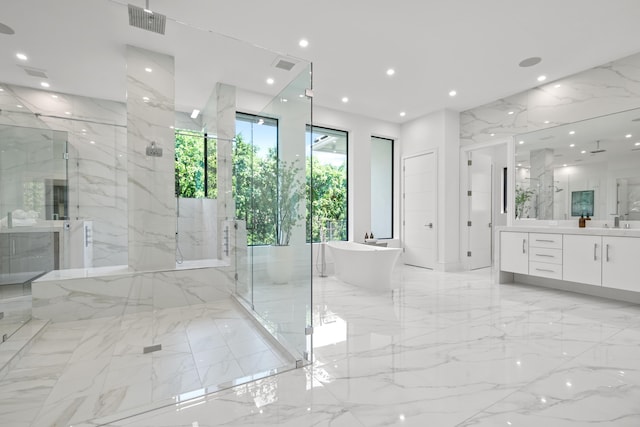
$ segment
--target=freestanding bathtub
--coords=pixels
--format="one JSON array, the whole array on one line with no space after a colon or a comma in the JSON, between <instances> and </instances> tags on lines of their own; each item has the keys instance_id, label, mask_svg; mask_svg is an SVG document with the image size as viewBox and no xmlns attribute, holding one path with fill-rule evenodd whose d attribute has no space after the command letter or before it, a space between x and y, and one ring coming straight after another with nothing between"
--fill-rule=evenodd
<instances>
[{"instance_id":1,"label":"freestanding bathtub","mask_svg":"<svg viewBox=\"0 0 640 427\"><path fill-rule=\"evenodd\" d=\"M347 283L368 288L379 290L391 290L391 277L393 269L401 252L401 248L390 248L345 241L331 241L326 244L330 249L335 265L335 274L337 278Z\"/></svg>"}]
</instances>

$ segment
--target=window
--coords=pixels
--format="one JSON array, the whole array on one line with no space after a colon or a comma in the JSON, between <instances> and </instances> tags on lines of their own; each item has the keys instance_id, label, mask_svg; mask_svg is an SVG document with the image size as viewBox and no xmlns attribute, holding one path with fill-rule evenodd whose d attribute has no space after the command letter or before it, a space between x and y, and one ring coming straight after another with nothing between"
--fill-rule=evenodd
<instances>
[{"instance_id":1,"label":"window","mask_svg":"<svg viewBox=\"0 0 640 427\"><path fill-rule=\"evenodd\" d=\"M371 137L371 230L376 238L393 238L393 140L376 137Z\"/></svg>"},{"instance_id":2,"label":"window","mask_svg":"<svg viewBox=\"0 0 640 427\"><path fill-rule=\"evenodd\" d=\"M310 152L307 152L307 234L309 241L317 242L321 241L323 235L329 240L347 240L348 200L347 164L348 140L347 132L331 129L307 126L307 140L311 141Z\"/></svg>"},{"instance_id":3,"label":"window","mask_svg":"<svg viewBox=\"0 0 640 427\"><path fill-rule=\"evenodd\" d=\"M215 140L207 138L207 134L190 130L175 129L175 193L177 197L186 198L215 198L217 185L216 176L216 159ZM207 154L205 162L205 151Z\"/></svg>"},{"instance_id":4,"label":"window","mask_svg":"<svg viewBox=\"0 0 640 427\"><path fill-rule=\"evenodd\" d=\"M241 113L236 113L236 137L233 148L233 178L232 186L236 208L236 218L246 221L248 233L248 245L267 245L275 243L277 233L275 219L276 207L270 194L275 186L272 175L277 163L278 131L278 121L274 119Z\"/></svg>"}]
</instances>

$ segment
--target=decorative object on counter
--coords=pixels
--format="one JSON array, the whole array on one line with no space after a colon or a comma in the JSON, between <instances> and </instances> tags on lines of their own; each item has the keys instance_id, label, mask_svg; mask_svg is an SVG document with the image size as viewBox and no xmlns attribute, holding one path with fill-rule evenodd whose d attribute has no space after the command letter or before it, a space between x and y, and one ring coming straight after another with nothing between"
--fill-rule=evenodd
<instances>
[{"instance_id":1,"label":"decorative object on counter","mask_svg":"<svg viewBox=\"0 0 640 427\"><path fill-rule=\"evenodd\" d=\"M369 234L366 232L364 237L365 241L369 239Z\"/></svg>"},{"instance_id":2,"label":"decorative object on counter","mask_svg":"<svg viewBox=\"0 0 640 427\"><path fill-rule=\"evenodd\" d=\"M579 219L579 223L578 224L579 228L584 228L586 226L586 222L584 217L582 214Z\"/></svg>"}]
</instances>

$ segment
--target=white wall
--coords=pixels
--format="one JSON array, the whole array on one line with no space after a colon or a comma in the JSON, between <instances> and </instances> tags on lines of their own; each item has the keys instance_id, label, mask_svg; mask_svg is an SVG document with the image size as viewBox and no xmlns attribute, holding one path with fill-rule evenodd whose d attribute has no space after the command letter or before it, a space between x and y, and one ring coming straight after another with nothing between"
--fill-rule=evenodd
<instances>
[{"instance_id":1,"label":"white wall","mask_svg":"<svg viewBox=\"0 0 640 427\"><path fill-rule=\"evenodd\" d=\"M434 150L438 157L438 181L437 185L438 203L438 216L436 226L438 234L437 241L438 253L436 269L446 271L460 270L459 243L459 219L460 211L459 194L460 190L459 161L459 117L457 111L443 110L419 118L402 125L401 132L401 158Z\"/></svg>"}]
</instances>

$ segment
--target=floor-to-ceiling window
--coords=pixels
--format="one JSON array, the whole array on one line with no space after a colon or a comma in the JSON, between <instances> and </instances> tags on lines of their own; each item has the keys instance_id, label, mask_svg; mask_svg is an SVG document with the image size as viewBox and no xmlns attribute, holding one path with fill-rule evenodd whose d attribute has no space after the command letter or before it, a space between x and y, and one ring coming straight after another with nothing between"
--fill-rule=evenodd
<instances>
[{"instance_id":1,"label":"floor-to-ceiling window","mask_svg":"<svg viewBox=\"0 0 640 427\"><path fill-rule=\"evenodd\" d=\"M307 219L307 232L308 239L314 242L321 241L323 235L329 240L347 240L348 201L347 161L348 143L348 133L344 131L313 126L307 126L307 139L311 141L310 152L307 153L307 185L308 193L312 196L308 198Z\"/></svg>"},{"instance_id":2,"label":"floor-to-ceiling window","mask_svg":"<svg viewBox=\"0 0 640 427\"><path fill-rule=\"evenodd\" d=\"M276 206L271 195L273 188L272 180L277 164L278 130L278 123L276 119L241 113L236 114L236 137L233 150L233 189L236 206L236 218L246 221L248 232L248 245L267 245L275 243L277 233L276 226Z\"/></svg>"},{"instance_id":3,"label":"floor-to-ceiling window","mask_svg":"<svg viewBox=\"0 0 640 427\"><path fill-rule=\"evenodd\" d=\"M393 238L393 172L394 140L377 137L371 137L371 230L376 238Z\"/></svg>"}]
</instances>

